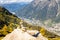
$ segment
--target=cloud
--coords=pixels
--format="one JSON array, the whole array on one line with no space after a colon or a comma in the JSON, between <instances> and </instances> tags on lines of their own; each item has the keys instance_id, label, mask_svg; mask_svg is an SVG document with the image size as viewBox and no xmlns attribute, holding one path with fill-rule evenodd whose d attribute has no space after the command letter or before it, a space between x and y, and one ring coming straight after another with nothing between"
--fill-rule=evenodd
<instances>
[{"instance_id":1,"label":"cloud","mask_svg":"<svg viewBox=\"0 0 60 40\"><path fill-rule=\"evenodd\" d=\"M8 3L19 2L31 2L33 0L0 0L0 3L5 4L3 3Z\"/></svg>"}]
</instances>

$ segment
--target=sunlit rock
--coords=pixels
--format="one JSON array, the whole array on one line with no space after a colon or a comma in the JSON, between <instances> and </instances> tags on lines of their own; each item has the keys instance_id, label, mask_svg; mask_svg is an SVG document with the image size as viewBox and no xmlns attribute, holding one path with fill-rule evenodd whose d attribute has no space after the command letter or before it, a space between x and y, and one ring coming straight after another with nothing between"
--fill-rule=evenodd
<instances>
[{"instance_id":1,"label":"sunlit rock","mask_svg":"<svg viewBox=\"0 0 60 40\"><path fill-rule=\"evenodd\" d=\"M23 31L20 29L15 29L13 32L5 36L2 40L48 40L48 39L44 37L40 34L39 33L38 37L35 37L30 34L27 32ZM34 32L34 31L35 30L31 31Z\"/></svg>"}]
</instances>

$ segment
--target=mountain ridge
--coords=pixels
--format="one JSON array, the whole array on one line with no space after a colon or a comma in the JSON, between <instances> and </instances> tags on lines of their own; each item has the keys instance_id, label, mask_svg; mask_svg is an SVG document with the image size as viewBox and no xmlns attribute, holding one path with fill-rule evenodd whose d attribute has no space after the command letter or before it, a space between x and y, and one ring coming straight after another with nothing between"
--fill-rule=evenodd
<instances>
[{"instance_id":1,"label":"mountain ridge","mask_svg":"<svg viewBox=\"0 0 60 40\"><path fill-rule=\"evenodd\" d=\"M54 12L54 14L52 16L55 17L57 13L57 9L58 9L57 7L58 7L57 2L55 0L52 1L52 0L49 1L48 0L45 1L40 1L40 0L38 0L38 1L36 0L37 1L37 3L34 3L35 2L35 0L21 10L19 10L16 12L18 17L19 16L19 14L21 15L21 17L25 17L25 18L34 18L35 17L35 19L39 19L40 20L40 19L44 19L44 17L46 17L45 19L48 17L52 18L52 17L50 17L51 15ZM50 8L49 5L52 4ZM49 14L49 11L51 11L51 13ZM34 5L37 5L34 7ZM50 16L47 16L47 15L50 15ZM53 5L53 4L55 4ZM48 10L50 10L48 11ZM18 13L20 13L18 14ZM53 1L54 1L54 2ZM52 11L51 10L52 10ZM54 10L54 11L53 10ZM55 11L56 10L56 11ZM20 11L21 11L21 12ZM37 14L38 13L38 14ZM36 14L36 15L35 14ZM47 17L46 17L47 16Z\"/></svg>"},{"instance_id":2,"label":"mountain ridge","mask_svg":"<svg viewBox=\"0 0 60 40\"><path fill-rule=\"evenodd\" d=\"M4 7L10 11L10 12L14 12L18 10L19 9L20 9L28 4L29 3L22 2L20 3L14 3L4 4L0 4L0 6Z\"/></svg>"}]
</instances>

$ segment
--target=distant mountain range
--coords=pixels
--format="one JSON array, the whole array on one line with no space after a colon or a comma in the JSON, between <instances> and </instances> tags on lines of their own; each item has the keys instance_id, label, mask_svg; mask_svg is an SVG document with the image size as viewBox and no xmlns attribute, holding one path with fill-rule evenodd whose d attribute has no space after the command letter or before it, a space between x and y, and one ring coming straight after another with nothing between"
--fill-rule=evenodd
<instances>
[{"instance_id":1,"label":"distant mountain range","mask_svg":"<svg viewBox=\"0 0 60 40\"><path fill-rule=\"evenodd\" d=\"M0 6L2 6L9 10L10 12L14 12L19 9L20 9L28 4L29 3L20 2L22 3L14 3L4 4L0 4Z\"/></svg>"},{"instance_id":2,"label":"distant mountain range","mask_svg":"<svg viewBox=\"0 0 60 40\"><path fill-rule=\"evenodd\" d=\"M60 22L60 21L57 20L58 18L60 20L60 16L59 18L60 12L60 1L58 0L35 0L33 1L29 4L21 9L22 10L17 10L16 13L17 16L26 18L31 19L33 18L37 20L43 20L43 21L51 19L55 21L56 22Z\"/></svg>"}]
</instances>

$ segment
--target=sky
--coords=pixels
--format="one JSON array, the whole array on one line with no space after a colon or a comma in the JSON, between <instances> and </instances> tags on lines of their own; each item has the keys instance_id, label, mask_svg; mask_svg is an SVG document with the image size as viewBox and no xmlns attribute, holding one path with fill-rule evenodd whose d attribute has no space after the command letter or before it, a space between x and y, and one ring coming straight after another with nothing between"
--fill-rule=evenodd
<instances>
[{"instance_id":1,"label":"sky","mask_svg":"<svg viewBox=\"0 0 60 40\"><path fill-rule=\"evenodd\" d=\"M33 0L0 0L1 5L2 4L7 3L19 2L31 2Z\"/></svg>"}]
</instances>

